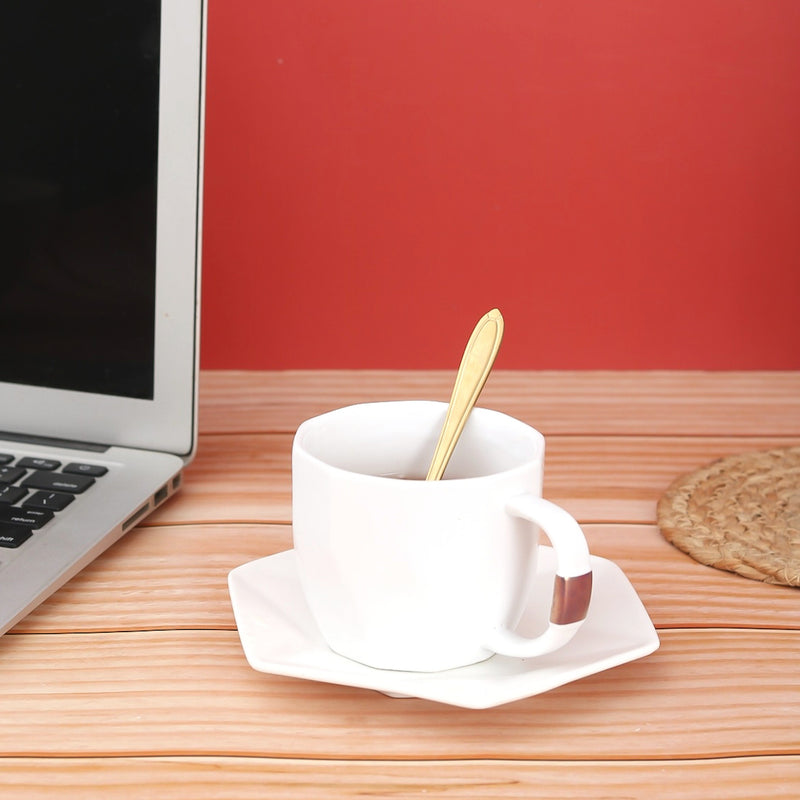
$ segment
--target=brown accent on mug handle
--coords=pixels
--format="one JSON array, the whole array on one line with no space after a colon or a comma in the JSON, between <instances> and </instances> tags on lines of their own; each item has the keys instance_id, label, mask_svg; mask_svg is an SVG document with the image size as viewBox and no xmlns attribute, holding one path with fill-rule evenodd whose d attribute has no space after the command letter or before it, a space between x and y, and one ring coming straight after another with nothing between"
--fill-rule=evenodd
<instances>
[{"instance_id":1,"label":"brown accent on mug handle","mask_svg":"<svg viewBox=\"0 0 800 800\"><path fill-rule=\"evenodd\" d=\"M565 578L556 574L550 620L553 624L565 625L581 621L587 616L592 590L592 573L589 572L580 576Z\"/></svg>"}]
</instances>

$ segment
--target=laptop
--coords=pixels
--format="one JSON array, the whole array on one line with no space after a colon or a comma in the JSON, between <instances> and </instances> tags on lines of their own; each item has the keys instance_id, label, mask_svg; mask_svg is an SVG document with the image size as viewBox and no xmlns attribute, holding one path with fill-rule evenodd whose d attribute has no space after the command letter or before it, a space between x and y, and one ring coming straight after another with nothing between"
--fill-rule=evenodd
<instances>
[{"instance_id":1,"label":"laptop","mask_svg":"<svg viewBox=\"0 0 800 800\"><path fill-rule=\"evenodd\" d=\"M182 470L194 455L196 444L200 238L204 102L205 2L198 0L4 0L0 5L0 330L3 346L0 358L0 635L5 632L180 488Z\"/></svg>"}]
</instances>

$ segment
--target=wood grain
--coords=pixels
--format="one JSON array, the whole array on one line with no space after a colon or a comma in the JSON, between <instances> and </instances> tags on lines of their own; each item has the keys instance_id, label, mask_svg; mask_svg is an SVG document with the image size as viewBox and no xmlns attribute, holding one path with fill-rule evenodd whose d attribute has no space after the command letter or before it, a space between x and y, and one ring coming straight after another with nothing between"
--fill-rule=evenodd
<instances>
[{"instance_id":1,"label":"wood grain","mask_svg":"<svg viewBox=\"0 0 800 800\"><path fill-rule=\"evenodd\" d=\"M292 547L290 525L229 524L141 527L131 532L14 628L14 634L104 631L184 629L235 629L227 587L227 572L242 564ZM800 629L800 597L796 589L763 584L699 564L664 540L655 526L606 524L584 526L592 553L612 560L625 571L658 628L727 627Z\"/></svg>"},{"instance_id":2,"label":"wood grain","mask_svg":"<svg viewBox=\"0 0 800 800\"><path fill-rule=\"evenodd\" d=\"M349 403L400 397L449 398L453 373L358 372L202 373L200 449L180 492L0 640L0 754L0 796L35 798L307 798L455 796L462 797L645 798L794 798L800 781L800 672L800 596L797 589L762 584L698 564L666 542L655 525L655 503L674 477L727 454L800 444L800 373L493 373L481 401L525 420L547 433L545 494L579 517L594 554L614 560L627 574L660 632L661 648L650 656L526 700L477 713L420 700L395 700L375 692L256 673L247 665L236 633L226 582L230 568L291 547L291 439L298 424L310 415Z\"/></svg>"},{"instance_id":3,"label":"wood grain","mask_svg":"<svg viewBox=\"0 0 800 800\"><path fill-rule=\"evenodd\" d=\"M738 430L749 435L800 435L800 372L583 372L494 370L487 383L479 404L501 410L525 421L547 434L700 435L730 435ZM201 376L200 428L209 434L256 431L292 433L305 418L351 403L398 399L449 400L456 369L449 371L414 372L404 371L289 371L282 372L204 371Z\"/></svg>"},{"instance_id":4,"label":"wood grain","mask_svg":"<svg viewBox=\"0 0 800 800\"><path fill-rule=\"evenodd\" d=\"M71 758L67 759L5 758L0 776L0 791L29 800L42 800L73 795L85 800L128 800L132 798L157 798L161 800L262 800L266 797L287 800L337 800L360 797L430 798L451 797L481 800L521 799L526 800L694 800L699 796L713 800L754 800L755 796L779 800L796 800L800 769L800 758L793 756L670 761L596 762L528 761L347 761L218 757Z\"/></svg>"},{"instance_id":5,"label":"wood grain","mask_svg":"<svg viewBox=\"0 0 800 800\"><path fill-rule=\"evenodd\" d=\"M483 759L615 759L707 758L752 755L800 755L800 739L795 704L800 696L800 674L796 669L800 631L662 630L662 647L653 655L532 698L478 713L417 699L396 700L371 691L257 673L245 663L235 631L169 631L6 636L0 646L0 681L15 690L0 697L0 753L19 756L182 755L352 759Z\"/></svg>"}]
</instances>

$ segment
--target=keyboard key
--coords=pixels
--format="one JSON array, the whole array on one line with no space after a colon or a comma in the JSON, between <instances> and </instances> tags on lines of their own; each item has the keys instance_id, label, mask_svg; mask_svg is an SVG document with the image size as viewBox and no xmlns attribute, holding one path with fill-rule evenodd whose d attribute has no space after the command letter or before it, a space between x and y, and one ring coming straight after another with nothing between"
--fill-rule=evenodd
<instances>
[{"instance_id":1,"label":"keyboard key","mask_svg":"<svg viewBox=\"0 0 800 800\"><path fill-rule=\"evenodd\" d=\"M68 475L44 471L37 471L30 474L22 483L22 487L54 491L60 491L74 494L81 493L95 483L94 477L82 475Z\"/></svg>"},{"instance_id":2,"label":"keyboard key","mask_svg":"<svg viewBox=\"0 0 800 800\"><path fill-rule=\"evenodd\" d=\"M32 530L28 527L4 523L0 523L0 547L7 548L17 548L32 536Z\"/></svg>"},{"instance_id":3,"label":"keyboard key","mask_svg":"<svg viewBox=\"0 0 800 800\"><path fill-rule=\"evenodd\" d=\"M23 457L17 462L17 466L28 469L46 470L51 471L56 469L60 466L61 462L52 459L33 457Z\"/></svg>"},{"instance_id":4,"label":"keyboard key","mask_svg":"<svg viewBox=\"0 0 800 800\"><path fill-rule=\"evenodd\" d=\"M10 523L36 529L41 527L52 519L54 515L53 511L49 510L30 508L23 508L4 506L0 506L0 524L5 523Z\"/></svg>"},{"instance_id":5,"label":"keyboard key","mask_svg":"<svg viewBox=\"0 0 800 800\"><path fill-rule=\"evenodd\" d=\"M13 466L0 466L0 484L12 484L18 480L18 479L26 474L26 470Z\"/></svg>"},{"instance_id":6,"label":"keyboard key","mask_svg":"<svg viewBox=\"0 0 800 800\"><path fill-rule=\"evenodd\" d=\"M28 493L27 490L20 487L15 487L7 485L0 485L0 504L12 504L16 503Z\"/></svg>"},{"instance_id":7,"label":"keyboard key","mask_svg":"<svg viewBox=\"0 0 800 800\"><path fill-rule=\"evenodd\" d=\"M70 463L64 467L63 471L64 473L88 475L94 477L100 477L104 475L109 471L105 466L80 463Z\"/></svg>"},{"instance_id":8,"label":"keyboard key","mask_svg":"<svg viewBox=\"0 0 800 800\"><path fill-rule=\"evenodd\" d=\"M74 495L58 492L39 491L35 493L23 503L23 508L34 508L45 509L53 511L58 511L62 510L74 500Z\"/></svg>"},{"instance_id":9,"label":"keyboard key","mask_svg":"<svg viewBox=\"0 0 800 800\"><path fill-rule=\"evenodd\" d=\"M0 464L8 464L14 460L14 455L9 454L5 453L0 453Z\"/></svg>"}]
</instances>

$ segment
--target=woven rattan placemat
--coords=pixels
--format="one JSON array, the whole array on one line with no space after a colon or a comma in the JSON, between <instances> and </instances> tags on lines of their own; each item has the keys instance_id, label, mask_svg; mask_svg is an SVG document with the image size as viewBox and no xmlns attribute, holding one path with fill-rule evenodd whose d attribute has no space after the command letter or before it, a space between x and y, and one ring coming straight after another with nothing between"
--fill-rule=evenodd
<instances>
[{"instance_id":1,"label":"woven rattan placemat","mask_svg":"<svg viewBox=\"0 0 800 800\"><path fill-rule=\"evenodd\" d=\"M800 586L800 446L725 457L675 480L661 498L657 508L658 524L664 537L699 562L764 582Z\"/></svg>"}]
</instances>

